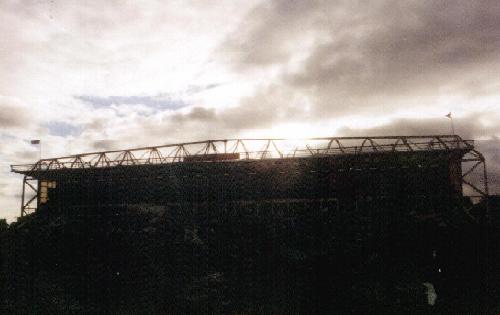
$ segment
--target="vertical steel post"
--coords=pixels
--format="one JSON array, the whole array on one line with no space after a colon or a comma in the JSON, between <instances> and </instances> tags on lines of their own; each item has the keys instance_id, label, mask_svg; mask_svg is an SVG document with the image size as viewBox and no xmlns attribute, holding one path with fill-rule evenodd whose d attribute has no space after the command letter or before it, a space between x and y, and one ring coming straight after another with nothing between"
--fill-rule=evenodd
<instances>
[{"instance_id":1,"label":"vertical steel post","mask_svg":"<svg viewBox=\"0 0 500 315\"><path fill-rule=\"evenodd\" d=\"M26 184L26 180L27 176L26 174L23 178L22 192L21 205L21 211L20 216L23 217L25 213L25 203L24 205L25 199L25 193L26 187L25 189Z\"/></svg>"}]
</instances>

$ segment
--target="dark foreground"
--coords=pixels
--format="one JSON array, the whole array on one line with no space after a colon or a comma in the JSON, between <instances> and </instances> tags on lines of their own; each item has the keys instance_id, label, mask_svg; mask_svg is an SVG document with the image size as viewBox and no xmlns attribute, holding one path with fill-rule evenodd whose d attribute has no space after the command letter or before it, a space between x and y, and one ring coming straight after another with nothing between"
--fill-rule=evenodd
<instances>
[{"instance_id":1,"label":"dark foreground","mask_svg":"<svg viewBox=\"0 0 500 315\"><path fill-rule=\"evenodd\" d=\"M499 314L500 281L498 264L499 232L493 225L474 222L465 216L455 215L420 218L386 205L376 209L343 212L313 207L284 211L268 209L238 211L234 209L216 210L179 209L165 212L152 209L90 208L64 213L44 213L43 209L8 226L4 225L1 232L1 314L422 314ZM433 307L427 305L424 282L433 283L439 297Z\"/></svg>"}]
</instances>

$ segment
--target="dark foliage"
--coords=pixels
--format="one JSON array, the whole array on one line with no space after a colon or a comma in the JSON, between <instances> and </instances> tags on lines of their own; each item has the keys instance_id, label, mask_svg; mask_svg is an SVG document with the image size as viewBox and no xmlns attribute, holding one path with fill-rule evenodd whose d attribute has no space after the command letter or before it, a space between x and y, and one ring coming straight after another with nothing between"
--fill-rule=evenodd
<instances>
[{"instance_id":1,"label":"dark foliage","mask_svg":"<svg viewBox=\"0 0 500 315\"><path fill-rule=\"evenodd\" d=\"M82 208L78 212L54 213L41 209L38 213L21 219L7 227L1 224L2 300L2 313L49 314L365 314L473 314L498 312L498 271L497 265L498 230L476 224L463 217L421 221L388 202L375 208L344 211L334 211L314 205L285 211L276 206L261 209L184 207L161 213L150 208L139 209L95 207ZM438 294L437 304L432 307L426 305L423 282L433 282Z\"/></svg>"}]
</instances>

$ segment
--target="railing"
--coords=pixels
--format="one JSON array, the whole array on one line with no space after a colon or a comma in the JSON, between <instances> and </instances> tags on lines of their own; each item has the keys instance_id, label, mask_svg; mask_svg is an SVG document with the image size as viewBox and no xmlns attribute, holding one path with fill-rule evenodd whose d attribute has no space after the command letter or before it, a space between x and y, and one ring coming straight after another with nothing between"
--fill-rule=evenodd
<instances>
[{"instance_id":1,"label":"railing","mask_svg":"<svg viewBox=\"0 0 500 315\"><path fill-rule=\"evenodd\" d=\"M250 160L305 157L326 155L359 154L374 152L404 152L442 150L463 150L468 151L474 148L473 141L463 139L456 135L433 135L429 136L404 136L382 137L339 137L296 139L232 139L212 140L130 149L86 153L56 158L42 159L33 164L11 165L11 171L24 174L39 171L66 169L79 169L113 167L124 165L136 165L159 164L194 161L201 161L208 162L221 161L212 157L218 154L232 154L239 157L239 160ZM223 159L227 161L233 161L236 159Z\"/></svg>"}]
</instances>

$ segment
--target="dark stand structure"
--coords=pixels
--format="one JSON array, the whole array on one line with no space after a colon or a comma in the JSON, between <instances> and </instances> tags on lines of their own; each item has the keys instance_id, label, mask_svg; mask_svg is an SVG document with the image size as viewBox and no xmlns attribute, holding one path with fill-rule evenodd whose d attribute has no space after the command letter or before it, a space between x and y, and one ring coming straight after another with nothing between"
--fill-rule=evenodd
<instances>
[{"instance_id":1,"label":"dark stand structure","mask_svg":"<svg viewBox=\"0 0 500 315\"><path fill-rule=\"evenodd\" d=\"M342 137L299 139L233 139L211 140L123 150L96 152L40 160L34 164L12 165L12 171L24 175L21 211L21 216L34 212L41 205L56 208L71 206L83 206L89 203L110 206L120 204L134 204L165 205L169 203L195 202L202 203L214 198L220 202L262 200L273 201L291 199L331 199L352 205L368 198L377 199L392 197L407 200L408 205L420 204L425 207L442 206L452 198L462 200L463 193L475 201L488 197L488 185L485 161L481 153L474 149L473 141L464 140L456 135L432 135L426 136L365 137ZM307 178L297 179L297 173L307 174Z\"/></svg>"}]
</instances>

